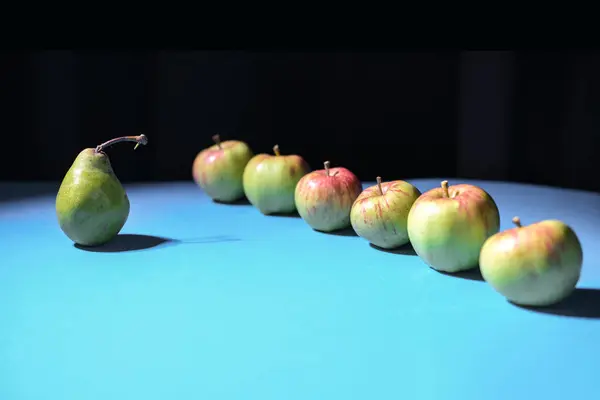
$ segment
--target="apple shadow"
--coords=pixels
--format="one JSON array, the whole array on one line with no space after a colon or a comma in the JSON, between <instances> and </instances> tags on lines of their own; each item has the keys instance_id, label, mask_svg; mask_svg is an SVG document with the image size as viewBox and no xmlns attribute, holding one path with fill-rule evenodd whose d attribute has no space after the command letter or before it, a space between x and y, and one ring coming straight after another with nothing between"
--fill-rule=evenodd
<instances>
[{"instance_id":1,"label":"apple shadow","mask_svg":"<svg viewBox=\"0 0 600 400\"><path fill-rule=\"evenodd\" d=\"M353 236L357 237L358 236L354 230L350 227L346 227L348 228L343 228L335 231L327 232L316 230L315 231L319 233L327 235L340 236L345 236L349 237Z\"/></svg>"},{"instance_id":2,"label":"apple shadow","mask_svg":"<svg viewBox=\"0 0 600 400\"><path fill-rule=\"evenodd\" d=\"M458 272L452 273L441 271L436 271L441 274L456 278L477 281L485 281L481 273L479 266L476 267L472 269Z\"/></svg>"},{"instance_id":3,"label":"apple shadow","mask_svg":"<svg viewBox=\"0 0 600 400\"><path fill-rule=\"evenodd\" d=\"M399 247L391 249L388 249L382 248L371 243L369 243L369 246L374 249L378 251L395 254L402 255L417 256L417 254L414 249L412 245L408 243Z\"/></svg>"},{"instance_id":4,"label":"apple shadow","mask_svg":"<svg viewBox=\"0 0 600 400\"><path fill-rule=\"evenodd\" d=\"M226 242L239 241L240 239L232 237L224 236L209 237L193 239L181 240L174 239L150 235L134 234L119 234L112 240L105 244L97 246L85 246L78 244L72 245L76 248L83 251L101 253L114 253L146 250L161 247L184 244L202 244Z\"/></svg>"},{"instance_id":5,"label":"apple shadow","mask_svg":"<svg viewBox=\"0 0 600 400\"><path fill-rule=\"evenodd\" d=\"M524 306L513 303L509 301L509 303L519 308L530 311L535 312L567 317L571 317L591 319L600 319L600 289L586 288L576 288L574 292L567 298L561 302L551 306L541 307Z\"/></svg>"},{"instance_id":6,"label":"apple shadow","mask_svg":"<svg viewBox=\"0 0 600 400\"><path fill-rule=\"evenodd\" d=\"M237 200L230 202L223 201L212 199L213 203L221 205L238 206L250 206L251 204L246 197L244 197Z\"/></svg>"},{"instance_id":7,"label":"apple shadow","mask_svg":"<svg viewBox=\"0 0 600 400\"><path fill-rule=\"evenodd\" d=\"M268 215L268 216L273 217L295 218L300 218L300 216L298 212L296 211L289 213L273 213Z\"/></svg>"}]
</instances>

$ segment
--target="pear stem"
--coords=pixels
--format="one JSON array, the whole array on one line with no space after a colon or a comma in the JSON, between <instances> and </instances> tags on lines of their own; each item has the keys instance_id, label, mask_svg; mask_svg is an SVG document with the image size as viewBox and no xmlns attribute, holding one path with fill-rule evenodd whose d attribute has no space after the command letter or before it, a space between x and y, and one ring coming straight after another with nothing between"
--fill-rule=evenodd
<instances>
[{"instance_id":1,"label":"pear stem","mask_svg":"<svg viewBox=\"0 0 600 400\"><path fill-rule=\"evenodd\" d=\"M450 197L449 193L448 182L447 180L441 182L442 192L443 190L443 195L445 198L449 198Z\"/></svg>"},{"instance_id":2,"label":"pear stem","mask_svg":"<svg viewBox=\"0 0 600 400\"><path fill-rule=\"evenodd\" d=\"M273 147L273 151L276 156L280 156L281 155L280 150L278 145L276 145Z\"/></svg>"},{"instance_id":3,"label":"pear stem","mask_svg":"<svg viewBox=\"0 0 600 400\"><path fill-rule=\"evenodd\" d=\"M377 185L380 195L382 195L384 194L382 188L381 183L382 185L382 178L378 176L377 178L376 176Z\"/></svg>"},{"instance_id":4,"label":"pear stem","mask_svg":"<svg viewBox=\"0 0 600 400\"><path fill-rule=\"evenodd\" d=\"M220 134L216 134L212 136L212 140L215 142L219 149L222 149L221 144Z\"/></svg>"},{"instance_id":5,"label":"pear stem","mask_svg":"<svg viewBox=\"0 0 600 400\"><path fill-rule=\"evenodd\" d=\"M513 217L512 221L516 226L516 227L520 228L522 227L521 222L519 217L515 216L516 217Z\"/></svg>"},{"instance_id":6,"label":"pear stem","mask_svg":"<svg viewBox=\"0 0 600 400\"><path fill-rule=\"evenodd\" d=\"M330 163L329 161L325 161L324 163L325 173L326 171L326 176L330 176Z\"/></svg>"},{"instance_id":7,"label":"pear stem","mask_svg":"<svg viewBox=\"0 0 600 400\"><path fill-rule=\"evenodd\" d=\"M96 152L100 152L104 150L104 149L117 143L124 142L136 142L136 146L134 147L134 151L140 145L146 145L149 139L143 134L137 136L126 136L112 139L106 142L101 144L96 147Z\"/></svg>"}]
</instances>

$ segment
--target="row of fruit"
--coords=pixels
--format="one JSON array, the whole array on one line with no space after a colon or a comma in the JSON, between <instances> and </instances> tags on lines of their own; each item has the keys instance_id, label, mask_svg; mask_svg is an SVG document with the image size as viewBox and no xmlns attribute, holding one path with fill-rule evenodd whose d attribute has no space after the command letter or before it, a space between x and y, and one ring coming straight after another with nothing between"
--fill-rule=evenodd
<instances>
[{"instance_id":1,"label":"row of fruit","mask_svg":"<svg viewBox=\"0 0 600 400\"><path fill-rule=\"evenodd\" d=\"M352 227L358 236L381 248L394 249L410 243L419 257L434 270L455 273L479 267L484 278L493 288L513 303L530 306L547 306L559 302L572 293L580 277L583 257L581 245L574 231L562 221L547 220L523 227L518 217L513 218L514 228L501 232L499 210L493 198L483 189L474 185L464 184L449 186L447 181L442 182L440 187L421 193L413 184L400 180L384 182L377 176L377 184L364 190L359 179L348 168L332 167L326 160L324 169L313 171L300 155L282 155L278 146L273 147L273 154L254 154L246 143L236 140L220 141L219 135L214 135L214 145L198 153L193 166L193 179L213 200L224 202L232 202L244 197L264 215L297 212L310 227L318 231L331 232Z\"/></svg>"},{"instance_id":2,"label":"row of fruit","mask_svg":"<svg viewBox=\"0 0 600 400\"><path fill-rule=\"evenodd\" d=\"M566 224L557 220L546 220L523 227L516 216L513 220L516 227L500 232L500 217L498 207L490 195L480 187L464 184L449 186L446 180L438 187L422 193L412 184L400 180L384 182L378 176L377 184L364 190L360 181L350 170L324 163L324 169L313 171L302 157L297 155L282 155L278 146L273 147L274 154L254 154L245 142L234 140L223 141L215 134L215 144L201 151L193 162L193 178L212 200L226 203L245 198L264 215L296 212L314 230L329 232L351 228L362 238L380 248L391 249L411 244L418 256L433 269L449 273L455 273L479 267L483 278L499 293L513 303L529 306L546 306L557 303L571 294L579 281L583 259L581 244L574 231ZM136 147L148 143L145 135L115 138L96 147L81 151L64 177L56 199L56 211L60 228L74 242L82 246L100 246L115 238L129 217L130 205L126 192L115 175L104 149L119 142L136 142Z\"/></svg>"}]
</instances>

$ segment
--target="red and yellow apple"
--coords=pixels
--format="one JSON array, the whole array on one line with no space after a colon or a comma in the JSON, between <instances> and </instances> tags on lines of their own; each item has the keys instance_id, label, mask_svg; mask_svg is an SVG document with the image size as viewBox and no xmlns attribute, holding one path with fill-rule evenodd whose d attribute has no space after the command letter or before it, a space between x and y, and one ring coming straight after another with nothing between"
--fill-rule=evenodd
<instances>
[{"instance_id":1,"label":"red and yellow apple","mask_svg":"<svg viewBox=\"0 0 600 400\"><path fill-rule=\"evenodd\" d=\"M407 221L410 208L422 193L414 186L407 182L399 180L388 182L382 182L381 177L377 177L377 184L366 189L362 192L353 204L350 215L351 224L357 235L367 240L372 244L385 249L392 249L409 243L407 228Z\"/></svg>"},{"instance_id":2,"label":"red and yellow apple","mask_svg":"<svg viewBox=\"0 0 600 400\"><path fill-rule=\"evenodd\" d=\"M500 221L499 211L495 202L489 194L481 188L471 184L460 184L448 187L448 181L443 181L441 187L432 189L422 194L414 203L408 215L407 229L410 241L415 251L429 266L438 271L453 273L477 267L481 248L487 239L499 231Z\"/></svg>"},{"instance_id":3,"label":"red and yellow apple","mask_svg":"<svg viewBox=\"0 0 600 400\"><path fill-rule=\"evenodd\" d=\"M350 213L353 203L363 190L360 180L349 170L343 167L330 168L330 161L325 161L324 169L314 171L304 176L298 183L295 189L295 203L299 214L308 225L317 231L330 232L350 227Z\"/></svg>"},{"instance_id":4,"label":"red and yellow apple","mask_svg":"<svg viewBox=\"0 0 600 400\"><path fill-rule=\"evenodd\" d=\"M253 153L246 143L238 140L228 140L221 143L219 135L214 135L213 139L216 143L198 153L193 163L192 171L193 179L208 196L217 201L228 202L232 202L238 200L244 196L243 181L243 176L244 170L247 164L253 156Z\"/></svg>"},{"instance_id":5,"label":"red and yellow apple","mask_svg":"<svg viewBox=\"0 0 600 400\"><path fill-rule=\"evenodd\" d=\"M243 174L243 185L245 194L250 203L265 215L283 213L292 213L296 210L294 194L297 182L311 170L308 164L300 155L281 155L279 145L273 147L274 155L268 154L259 154L253 157L247 164Z\"/></svg>"},{"instance_id":6,"label":"red and yellow apple","mask_svg":"<svg viewBox=\"0 0 600 400\"><path fill-rule=\"evenodd\" d=\"M546 220L522 227L519 217L514 217L513 222L517 227L498 233L487 239L482 248L479 261L482 276L494 289L508 300L516 304L526 306L548 306L559 302L569 296L575 289L580 277L583 259L582 247L576 234L568 225L558 220Z\"/></svg>"}]
</instances>

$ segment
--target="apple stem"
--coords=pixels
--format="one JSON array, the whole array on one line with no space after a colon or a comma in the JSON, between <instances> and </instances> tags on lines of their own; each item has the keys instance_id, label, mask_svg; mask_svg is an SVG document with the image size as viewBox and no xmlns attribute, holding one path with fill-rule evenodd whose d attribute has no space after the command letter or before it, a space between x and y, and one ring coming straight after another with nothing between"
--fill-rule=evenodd
<instances>
[{"instance_id":1,"label":"apple stem","mask_svg":"<svg viewBox=\"0 0 600 400\"><path fill-rule=\"evenodd\" d=\"M278 145L276 145L273 147L273 151L276 156L280 156L281 155L280 150Z\"/></svg>"},{"instance_id":2,"label":"apple stem","mask_svg":"<svg viewBox=\"0 0 600 400\"><path fill-rule=\"evenodd\" d=\"M516 217L513 217L512 221L516 226L520 228L521 226L522 228L521 222L519 217L515 216Z\"/></svg>"},{"instance_id":3,"label":"apple stem","mask_svg":"<svg viewBox=\"0 0 600 400\"><path fill-rule=\"evenodd\" d=\"M222 149L221 144L220 134L216 134L212 136L213 141L215 142L219 149Z\"/></svg>"},{"instance_id":4,"label":"apple stem","mask_svg":"<svg viewBox=\"0 0 600 400\"><path fill-rule=\"evenodd\" d=\"M450 197L449 192L448 185L448 181L446 180L441 182L441 186L443 191L443 194L445 198L449 198Z\"/></svg>"},{"instance_id":5,"label":"apple stem","mask_svg":"<svg viewBox=\"0 0 600 400\"><path fill-rule=\"evenodd\" d=\"M379 190L380 194L381 195L383 195L384 194L382 188L381 184L382 182L382 178L378 176L377 178L376 176L377 186Z\"/></svg>"},{"instance_id":6,"label":"apple stem","mask_svg":"<svg viewBox=\"0 0 600 400\"><path fill-rule=\"evenodd\" d=\"M326 172L326 176L330 176L330 161L325 161L324 163L324 167Z\"/></svg>"},{"instance_id":7,"label":"apple stem","mask_svg":"<svg viewBox=\"0 0 600 400\"><path fill-rule=\"evenodd\" d=\"M120 142L136 142L136 146L134 147L134 151L140 145L146 145L149 139L143 134L142 134L138 136L126 136L112 139L97 146L95 150L97 153L102 151L106 148Z\"/></svg>"}]
</instances>

